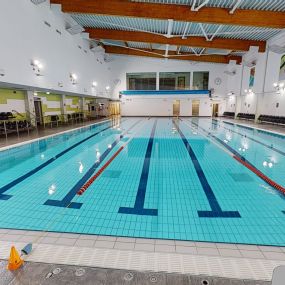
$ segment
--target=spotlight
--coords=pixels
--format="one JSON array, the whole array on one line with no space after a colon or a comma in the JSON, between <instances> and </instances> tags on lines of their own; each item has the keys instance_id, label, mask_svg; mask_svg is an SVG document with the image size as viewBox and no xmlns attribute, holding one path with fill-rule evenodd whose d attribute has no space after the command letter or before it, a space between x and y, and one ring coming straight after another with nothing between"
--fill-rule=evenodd
<instances>
[{"instance_id":1,"label":"spotlight","mask_svg":"<svg viewBox=\"0 0 285 285\"><path fill-rule=\"evenodd\" d=\"M92 86L93 88L97 86L98 84L95 80L93 83L92 81Z\"/></svg>"},{"instance_id":2,"label":"spotlight","mask_svg":"<svg viewBox=\"0 0 285 285\"><path fill-rule=\"evenodd\" d=\"M107 91L110 90L110 86L106 86L106 89Z\"/></svg>"},{"instance_id":3,"label":"spotlight","mask_svg":"<svg viewBox=\"0 0 285 285\"><path fill-rule=\"evenodd\" d=\"M70 79L72 84L74 85L78 84L77 83L78 76L74 73L70 73Z\"/></svg>"},{"instance_id":4,"label":"spotlight","mask_svg":"<svg viewBox=\"0 0 285 285\"><path fill-rule=\"evenodd\" d=\"M31 65L33 69L33 70L37 76L42 76L41 71L43 68L43 64L38 60L36 59L31 61Z\"/></svg>"}]
</instances>

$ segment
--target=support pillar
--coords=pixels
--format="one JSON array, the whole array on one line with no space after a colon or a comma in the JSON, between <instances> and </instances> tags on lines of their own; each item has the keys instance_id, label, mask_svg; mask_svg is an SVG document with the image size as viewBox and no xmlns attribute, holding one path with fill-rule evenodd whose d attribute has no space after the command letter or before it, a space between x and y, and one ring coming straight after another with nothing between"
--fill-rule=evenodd
<instances>
[{"instance_id":1,"label":"support pillar","mask_svg":"<svg viewBox=\"0 0 285 285\"><path fill-rule=\"evenodd\" d=\"M68 121L67 114L65 99L65 95L61 95L61 100L60 104L61 108L61 113L63 117L64 122L67 122Z\"/></svg>"},{"instance_id":2,"label":"support pillar","mask_svg":"<svg viewBox=\"0 0 285 285\"><path fill-rule=\"evenodd\" d=\"M29 120L31 124L31 125L35 127L37 124L36 120L36 116L34 102L34 92L32 91L26 91L25 98L25 109L27 117Z\"/></svg>"}]
</instances>

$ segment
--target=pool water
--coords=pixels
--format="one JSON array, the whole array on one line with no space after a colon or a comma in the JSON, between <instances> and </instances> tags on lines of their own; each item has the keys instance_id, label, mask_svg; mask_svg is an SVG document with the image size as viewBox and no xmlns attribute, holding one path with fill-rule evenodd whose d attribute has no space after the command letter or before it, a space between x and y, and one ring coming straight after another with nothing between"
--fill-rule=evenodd
<instances>
[{"instance_id":1,"label":"pool water","mask_svg":"<svg viewBox=\"0 0 285 285\"><path fill-rule=\"evenodd\" d=\"M105 122L10 149L0 151L0 228L4 228L136 237L169 239L285 246L285 196L268 184L247 167L235 159L233 155L239 156L279 185L285 187L285 137L208 118L184 118L180 119L164 118L123 118L119 120ZM94 174L96 179L78 196L78 192Z\"/></svg>"}]
</instances>

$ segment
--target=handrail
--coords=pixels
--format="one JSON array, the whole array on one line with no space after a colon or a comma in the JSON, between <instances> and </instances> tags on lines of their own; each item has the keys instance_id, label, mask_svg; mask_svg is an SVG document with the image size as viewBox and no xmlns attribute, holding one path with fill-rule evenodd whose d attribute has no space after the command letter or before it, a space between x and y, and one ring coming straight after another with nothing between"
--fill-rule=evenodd
<instances>
[{"instance_id":1,"label":"handrail","mask_svg":"<svg viewBox=\"0 0 285 285\"><path fill-rule=\"evenodd\" d=\"M20 116L24 118L25 116L21 114L21 113L16 110L11 110L12 114L13 112Z\"/></svg>"},{"instance_id":2,"label":"handrail","mask_svg":"<svg viewBox=\"0 0 285 285\"><path fill-rule=\"evenodd\" d=\"M26 108L25 112L29 114L29 116L31 116L35 118L37 118L35 114L34 114L28 110Z\"/></svg>"}]
</instances>

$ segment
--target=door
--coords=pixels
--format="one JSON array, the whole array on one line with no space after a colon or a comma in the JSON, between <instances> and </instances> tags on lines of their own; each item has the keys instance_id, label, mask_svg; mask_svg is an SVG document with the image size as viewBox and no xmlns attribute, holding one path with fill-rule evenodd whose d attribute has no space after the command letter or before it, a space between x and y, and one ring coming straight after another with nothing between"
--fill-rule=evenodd
<instances>
[{"instance_id":1,"label":"door","mask_svg":"<svg viewBox=\"0 0 285 285\"><path fill-rule=\"evenodd\" d=\"M219 104L214 103L213 105L212 114L213 117L218 117Z\"/></svg>"},{"instance_id":2,"label":"door","mask_svg":"<svg viewBox=\"0 0 285 285\"><path fill-rule=\"evenodd\" d=\"M35 113L37 125L41 125L43 122L42 106L42 104L40 100L35 98L34 101Z\"/></svg>"},{"instance_id":3,"label":"door","mask_svg":"<svg viewBox=\"0 0 285 285\"><path fill-rule=\"evenodd\" d=\"M180 114L180 100L174 100L173 103L173 116L179 116Z\"/></svg>"},{"instance_id":4,"label":"door","mask_svg":"<svg viewBox=\"0 0 285 285\"><path fill-rule=\"evenodd\" d=\"M199 116L199 112L200 100L192 100L192 116Z\"/></svg>"}]
</instances>

